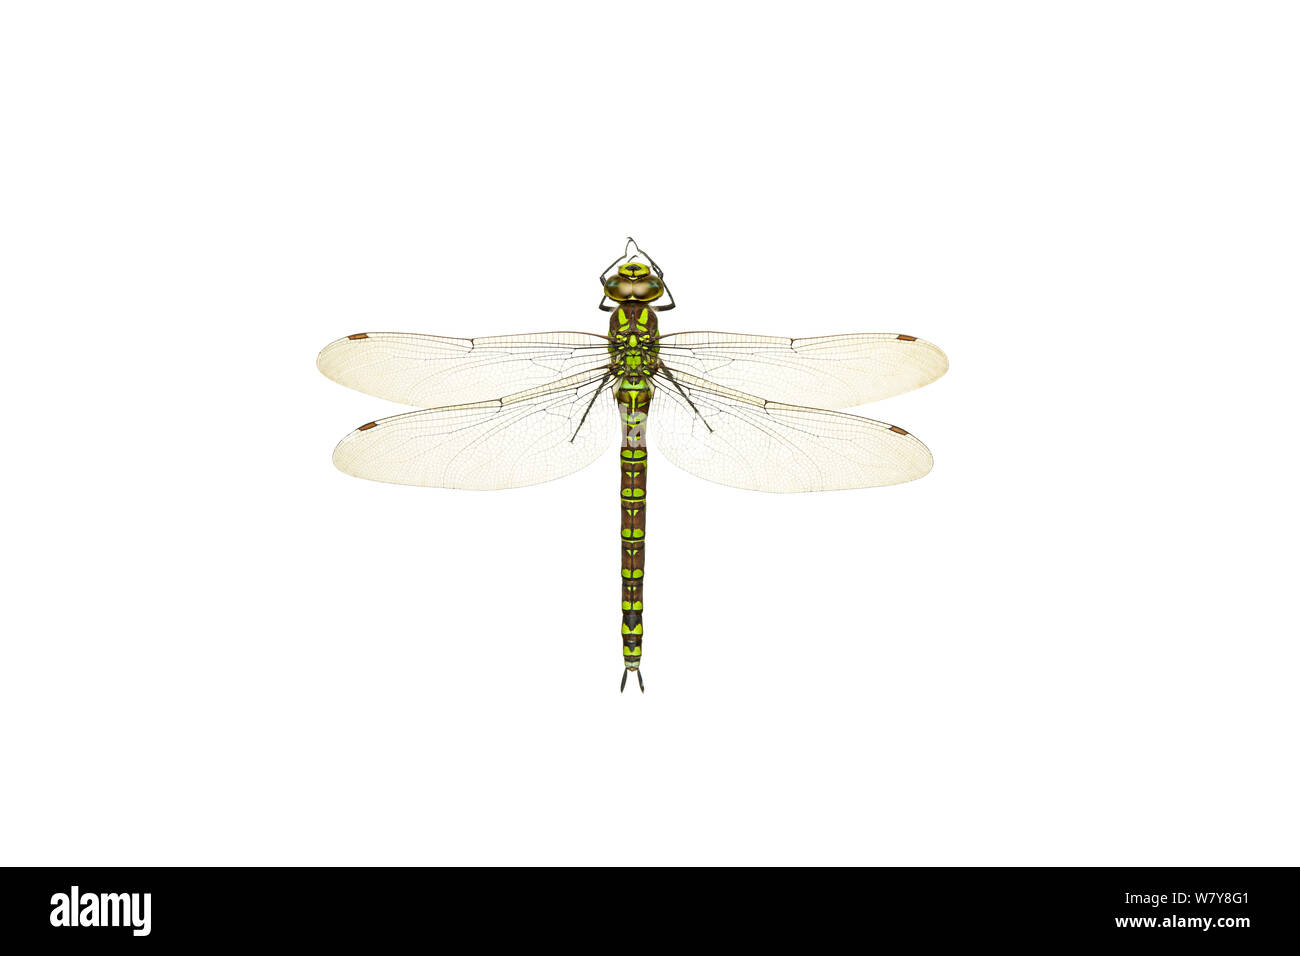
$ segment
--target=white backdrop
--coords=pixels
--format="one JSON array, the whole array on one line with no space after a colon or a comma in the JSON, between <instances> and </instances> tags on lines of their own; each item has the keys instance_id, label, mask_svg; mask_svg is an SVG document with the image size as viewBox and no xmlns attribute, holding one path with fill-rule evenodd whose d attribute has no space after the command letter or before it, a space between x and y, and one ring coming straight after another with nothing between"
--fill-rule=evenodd
<instances>
[{"instance_id":1,"label":"white backdrop","mask_svg":"<svg viewBox=\"0 0 1300 956\"><path fill-rule=\"evenodd\" d=\"M1285 3L723 4L9 3L0 19L0 303L4 324L4 619L0 691L4 864L374 863L800 863L1297 864L1296 589L1297 21ZM568 479L515 492L469 493L380 485L343 476L329 462L337 438L396 407L331 384L313 366L319 347L363 329L471 335L605 327L595 278L631 233L664 267L680 306L663 325L801 336L856 331L905 331L943 346L952 371L929 388L861 410L915 432L935 453L934 473L904 487L776 497L710 485L651 457L644 694L619 694L616 452Z\"/></svg>"}]
</instances>

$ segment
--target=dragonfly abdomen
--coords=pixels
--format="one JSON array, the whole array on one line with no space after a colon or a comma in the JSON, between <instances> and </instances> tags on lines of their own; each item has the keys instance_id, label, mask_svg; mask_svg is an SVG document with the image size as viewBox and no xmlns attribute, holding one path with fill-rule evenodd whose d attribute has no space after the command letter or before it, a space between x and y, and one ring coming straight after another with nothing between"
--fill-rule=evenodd
<instances>
[{"instance_id":1,"label":"dragonfly abdomen","mask_svg":"<svg viewBox=\"0 0 1300 956\"><path fill-rule=\"evenodd\" d=\"M622 421L623 439L620 450L620 500L621 518L620 535L622 591L622 623L621 630L625 668L634 671L640 666L643 632L643 598L647 455L645 431L653 388L648 378L628 376L617 384L615 395Z\"/></svg>"}]
</instances>

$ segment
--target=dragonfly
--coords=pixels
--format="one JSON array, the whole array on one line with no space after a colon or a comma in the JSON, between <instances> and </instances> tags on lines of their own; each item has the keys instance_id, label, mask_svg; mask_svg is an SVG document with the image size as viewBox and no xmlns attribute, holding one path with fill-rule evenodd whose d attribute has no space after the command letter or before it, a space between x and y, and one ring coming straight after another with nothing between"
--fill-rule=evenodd
<instances>
[{"instance_id":1,"label":"dragonfly","mask_svg":"<svg viewBox=\"0 0 1300 956\"><path fill-rule=\"evenodd\" d=\"M532 485L566 476L593 463L619 436L622 690L633 673L642 692L643 611L649 434L662 457L685 471L723 485L765 492L817 492L891 485L922 478L934 465L928 447L902 427L839 411L916 389L942 377L949 364L939 347L907 333L864 333L795 338L707 331L659 332L659 315L677 307L661 267L629 236L622 254L601 273L601 310L610 314L607 334L567 331L471 338L392 332L359 332L334 341L319 352L317 367L330 379L361 392L421 409L365 423L339 441L332 462L346 474L377 481L453 489L503 489Z\"/></svg>"}]
</instances>

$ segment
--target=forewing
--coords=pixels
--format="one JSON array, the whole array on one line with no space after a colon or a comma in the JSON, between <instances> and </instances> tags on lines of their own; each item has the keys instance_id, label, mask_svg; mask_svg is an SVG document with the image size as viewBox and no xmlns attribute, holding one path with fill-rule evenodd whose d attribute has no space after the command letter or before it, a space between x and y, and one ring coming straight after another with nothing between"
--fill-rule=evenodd
<instances>
[{"instance_id":1,"label":"forewing","mask_svg":"<svg viewBox=\"0 0 1300 956\"><path fill-rule=\"evenodd\" d=\"M487 490L526 486L562 477L590 464L608 447L616 431L616 409L610 388L601 386L604 378L587 374L496 400L404 413L364 425L345 437L335 449L333 460L338 469L356 477L401 484L464 489Z\"/></svg>"},{"instance_id":2,"label":"forewing","mask_svg":"<svg viewBox=\"0 0 1300 956\"><path fill-rule=\"evenodd\" d=\"M392 401L424 407L459 404L541 386L608 364L608 340L603 336L577 332L548 332L531 334L467 339L404 333L359 333L336 341L325 347L318 356L318 368L328 377L351 388Z\"/></svg>"},{"instance_id":3,"label":"forewing","mask_svg":"<svg viewBox=\"0 0 1300 956\"><path fill-rule=\"evenodd\" d=\"M760 394L774 401L807 406L833 408L850 407L900 394L933 382L948 370L947 356L936 346L912 336L890 333L864 333L793 339L706 331L669 334L660 338L660 358L673 372L682 371L742 392Z\"/></svg>"},{"instance_id":4,"label":"forewing","mask_svg":"<svg viewBox=\"0 0 1300 956\"><path fill-rule=\"evenodd\" d=\"M768 401L708 383L685 373L674 373L676 384L661 375L656 377L656 388L650 408L648 430L659 451L673 464L700 477L726 485L768 492L828 491L895 484L923 477L934 464L926 446L901 428L851 414Z\"/></svg>"}]
</instances>

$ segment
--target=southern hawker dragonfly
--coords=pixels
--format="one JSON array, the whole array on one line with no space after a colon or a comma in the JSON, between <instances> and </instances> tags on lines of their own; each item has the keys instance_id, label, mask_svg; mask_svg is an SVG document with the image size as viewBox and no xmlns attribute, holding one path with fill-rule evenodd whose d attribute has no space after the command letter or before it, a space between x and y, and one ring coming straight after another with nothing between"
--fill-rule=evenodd
<instances>
[{"instance_id":1,"label":"southern hawker dragonfly","mask_svg":"<svg viewBox=\"0 0 1300 956\"><path fill-rule=\"evenodd\" d=\"M325 347L318 356L319 370L336 382L375 396L424 409L365 423L342 439L332 455L336 467L351 475L391 483L459 489L502 489L536 484L568 475L594 462L619 435L623 687L634 672L643 693L642 660L644 557L646 518L647 431L653 434L657 450L675 465L700 477L740 488L771 492L811 492L889 485L921 478L933 467L927 446L901 427L825 408L850 407L906 392L939 379L949 364L940 348L905 333L871 333L792 338L700 331L659 334L658 315L676 307L659 265L629 238L623 254L601 273L601 310L611 313L608 333L552 332L467 339L405 333L356 332Z\"/></svg>"}]
</instances>

